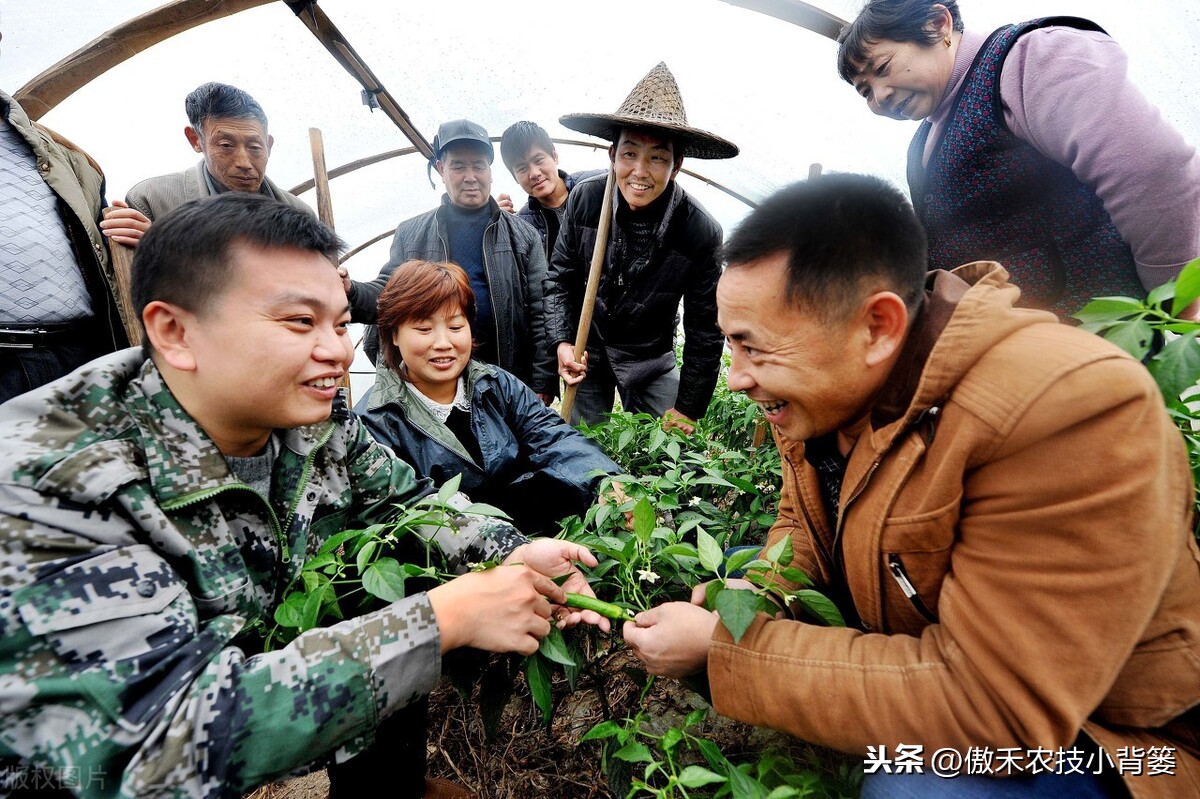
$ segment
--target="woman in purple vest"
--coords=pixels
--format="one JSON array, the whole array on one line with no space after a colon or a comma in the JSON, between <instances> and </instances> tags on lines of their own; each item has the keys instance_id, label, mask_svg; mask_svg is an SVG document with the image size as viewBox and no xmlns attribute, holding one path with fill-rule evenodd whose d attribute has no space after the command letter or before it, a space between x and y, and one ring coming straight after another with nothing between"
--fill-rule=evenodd
<instances>
[{"instance_id":1,"label":"woman in purple vest","mask_svg":"<svg viewBox=\"0 0 1200 799\"><path fill-rule=\"evenodd\" d=\"M1148 290L1175 277L1184 264L1200 255L1200 155L1128 79L1126 54L1097 24L1078 18L1052 17L999 28L989 35L964 29L956 0L871 0L839 36L838 72L863 96L874 113L896 119L923 120L909 148L908 175L911 198L929 234L931 267L948 269L973 260L1001 261L1022 291L1022 305L1052 310L1066 319L1097 295L1144 296Z\"/></svg>"}]
</instances>

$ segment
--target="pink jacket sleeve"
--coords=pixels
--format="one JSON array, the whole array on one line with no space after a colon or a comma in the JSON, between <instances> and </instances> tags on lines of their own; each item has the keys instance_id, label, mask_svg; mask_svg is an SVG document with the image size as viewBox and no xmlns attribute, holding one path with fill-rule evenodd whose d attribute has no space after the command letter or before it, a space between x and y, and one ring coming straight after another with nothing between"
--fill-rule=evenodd
<instances>
[{"instance_id":1,"label":"pink jacket sleeve","mask_svg":"<svg viewBox=\"0 0 1200 799\"><path fill-rule=\"evenodd\" d=\"M1122 236L1131 246L1141 281L1148 290L1175 277L1184 264L1200 255L1200 155L1129 80L1126 54L1114 40L1102 34L1061 27L1050 27L1029 32L1016 41L1001 73L1001 97L1009 130L1049 158L1067 166L1098 194Z\"/></svg>"}]
</instances>

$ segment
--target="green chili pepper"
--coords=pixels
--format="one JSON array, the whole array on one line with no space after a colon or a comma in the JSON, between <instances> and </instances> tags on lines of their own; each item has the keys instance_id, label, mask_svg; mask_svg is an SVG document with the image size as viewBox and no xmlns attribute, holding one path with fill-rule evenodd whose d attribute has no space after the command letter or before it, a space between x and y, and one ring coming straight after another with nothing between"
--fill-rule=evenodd
<instances>
[{"instance_id":1,"label":"green chili pepper","mask_svg":"<svg viewBox=\"0 0 1200 799\"><path fill-rule=\"evenodd\" d=\"M635 615L633 611L614 604L599 600L593 597L567 592L565 604L569 607L593 611L610 619L625 620L632 620Z\"/></svg>"}]
</instances>

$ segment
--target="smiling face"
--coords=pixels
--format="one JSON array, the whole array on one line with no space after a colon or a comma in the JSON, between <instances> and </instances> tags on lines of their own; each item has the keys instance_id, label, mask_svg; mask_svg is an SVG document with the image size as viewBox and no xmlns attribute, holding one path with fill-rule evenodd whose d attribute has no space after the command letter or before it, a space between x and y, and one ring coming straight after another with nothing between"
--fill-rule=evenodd
<instances>
[{"instance_id":1,"label":"smiling face","mask_svg":"<svg viewBox=\"0 0 1200 799\"><path fill-rule=\"evenodd\" d=\"M257 120L240 118L217 118L204 120L199 131L191 127L185 128L185 133L194 150L203 154L208 172L224 187L232 191L258 192L264 178L273 139Z\"/></svg>"},{"instance_id":2,"label":"smiling face","mask_svg":"<svg viewBox=\"0 0 1200 799\"><path fill-rule=\"evenodd\" d=\"M535 146L513 165L513 175L523 190L531 197L535 198L543 206L549 208L557 208L566 200L568 193L565 183L558 172L558 156L556 151L548 153L541 147Z\"/></svg>"},{"instance_id":3,"label":"smiling face","mask_svg":"<svg viewBox=\"0 0 1200 799\"><path fill-rule=\"evenodd\" d=\"M464 142L452 144L444 149L441 160L437 161L436 168L442 178L451 203L463 209L477 209L486 205L490 197L492 181L490 160L487 153L480 144Z\"/></svg>"},{"instance_id":4,"label":"smiling face","mask_svg":"<svg viewBox=\"0 0 1200 799\"><path fill-rule=\"evenodd\" d=\"M673 143L667 138L636 130L626 129L621 132L617 144L610 148L610 157L613 162L617 187L630 209L635 211L645 208L661 196L671 181L677 175L683 158L675 159Z\"/></svg>"},{"instance_id":5,"label":"smiling face","mask_svg":"<svg viewBox=\"0 0 1200 799\"><path fill-rule=\"evenodd\" d=\"M260 451L272 430L317 423L329 417L337 387L353 360L353 343L348 332L350 317L346 294L334 265L318 252L289 248L267 249L235 243L229 256L237 261L227 286L205 309L196 313L178 312L186 325L187 358L194 364L181 391L175 391L184 405L226 455L248 455Z\"/></svg>"},{"instance_id":6,"label":"smiling face","mask_svg":"<svg viewBox=\"0 0 1200 799\"><path fill-rule=\"evenodd\" d=\"M448 303L428 318L407 320L397 325L392 335L394 343L398 349L409 380L424 396L447 405L454 400L458 378L466 368L472 352L472 336L469 322L462 308L456 303Z\"/></svg>"},{"instance_id":7,"label":"smiling face","mask_svg":"<svg viewBox=\"0 0 1200 799\"><path fill-rule=\"evenodd\" d=\"M802 441L850 427L868 413L870 401L877 388L876 378L866 366L854 322L824 324L795 305L786 294L787 254L782 253L724 271L717 289L718 322L730 346L732 358L727 381L731 390L744 392L761 407L768 421L791 440Z\"/></svg>"},{"instance_id":8,"label":"smiling face","mask_svg":"<svg viewBox=\"0 0 1200 799\"><path fill-rule=\"evenodd\" d=\"M866 58L852 82L856 90L867 102L873 113L894 119L920 120L930 116L937 107L945 93L953 73L955 48L938 44L931 46L916 43L882 40L868 45Z\"/></svg>"}]
</instances>

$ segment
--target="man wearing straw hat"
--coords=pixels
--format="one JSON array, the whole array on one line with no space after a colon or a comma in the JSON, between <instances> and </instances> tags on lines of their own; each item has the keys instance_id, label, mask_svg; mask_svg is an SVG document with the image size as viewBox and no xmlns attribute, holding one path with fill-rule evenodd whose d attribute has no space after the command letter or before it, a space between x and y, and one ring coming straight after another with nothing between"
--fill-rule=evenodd
<instances>
[{"instance_id":1,"label":"man wearing straw hat","mask_svg":"<svg viewBox=\"0 0 1200 799\"><path fill-rule=\"evenodd\" d=\"M605 209L606 183L596 177L581 182L571 194L546 281L544 301L548 339L556 348L559 371L568 387L576 386L577 396L569 420L594 424L613 406L614 392L619 392L624 409L662 416L665 424L690 432L708 408L719 370L722 341L716 322L715 288L721 271L716 255L722 241L721 227L675 180L684 157L731 158L739 152L733 143L688 124L678 86L664 63L660 63L641 80L614 114L569 114L559 119L565 127L610 140L611 180L617 188ZM581 312L588 313L584 286L594 254L600 271L591 322L577 340ZM675 366L674 337L681 299L685 341L682 368Z\"/></svg>"}]
</instances>

